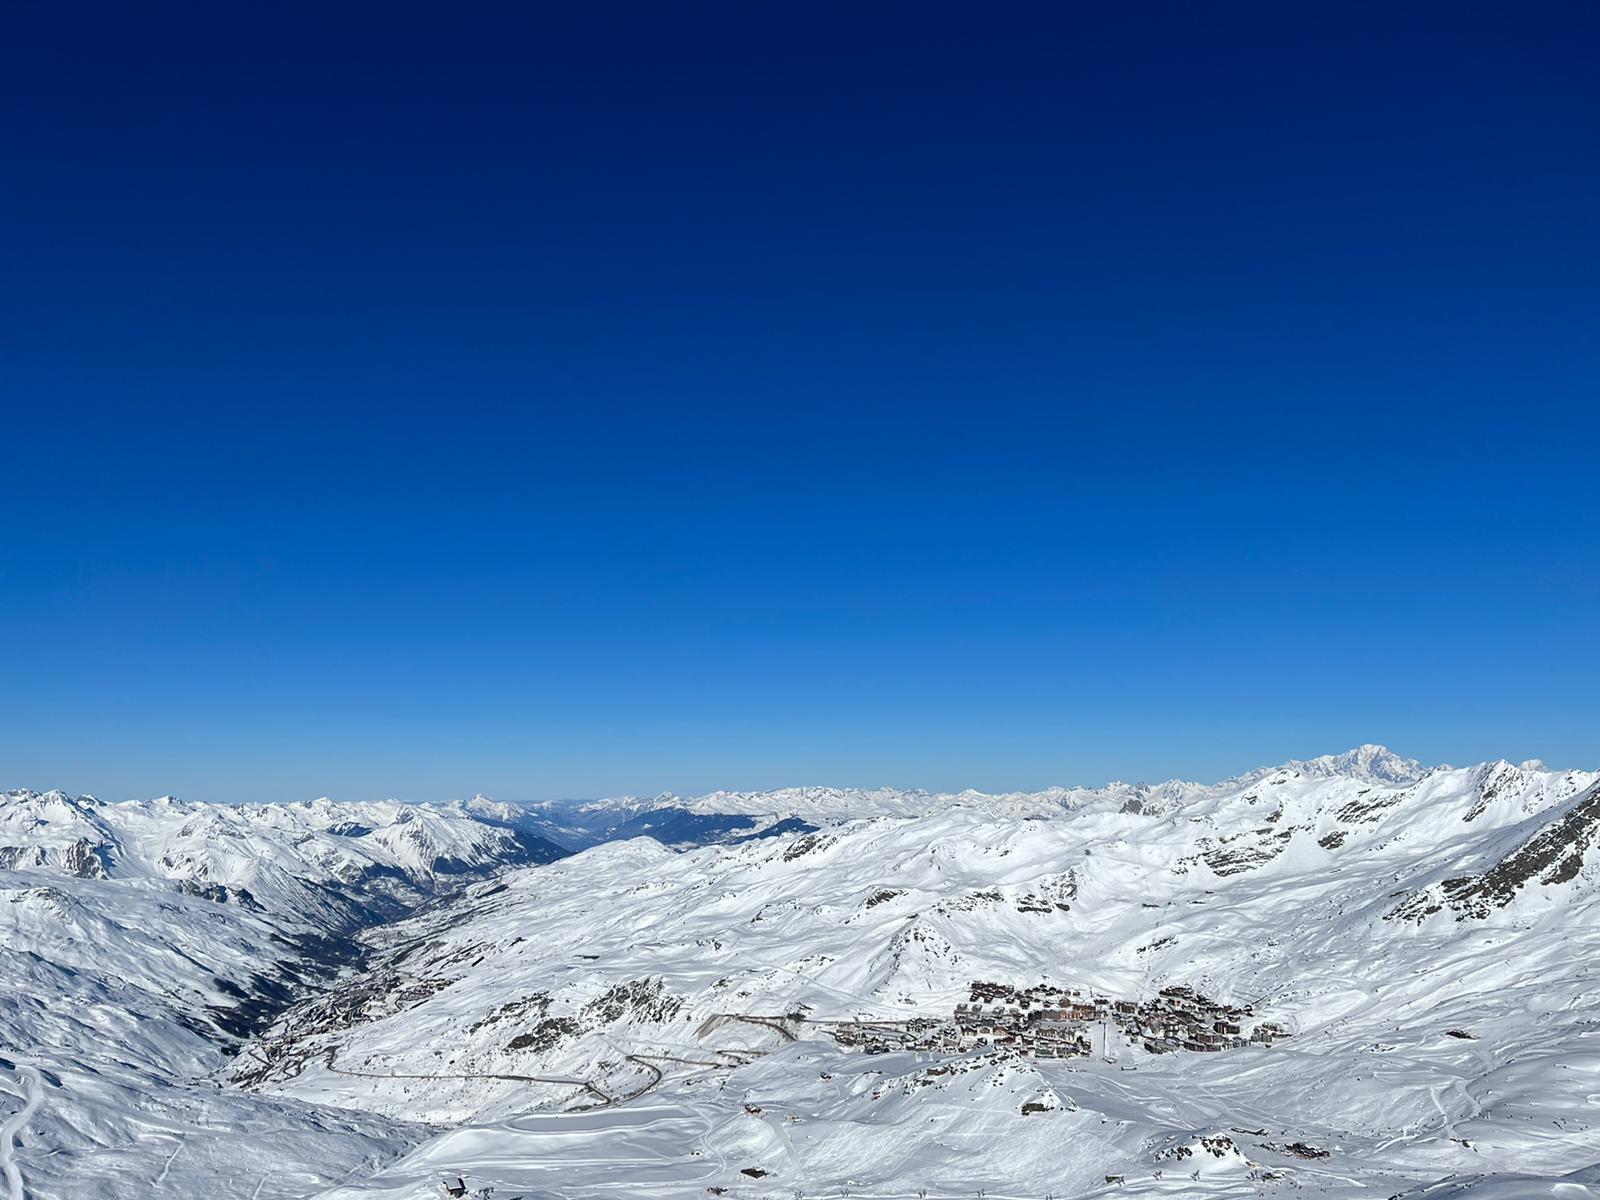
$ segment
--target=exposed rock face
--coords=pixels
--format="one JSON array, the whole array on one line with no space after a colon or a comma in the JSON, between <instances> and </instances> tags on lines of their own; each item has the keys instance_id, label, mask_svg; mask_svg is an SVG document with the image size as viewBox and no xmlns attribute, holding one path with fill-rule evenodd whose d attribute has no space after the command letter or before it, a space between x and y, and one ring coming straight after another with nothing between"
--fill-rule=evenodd
<instances>
[{"instance_id":1,"label":"exposed rock face","mask_svg":"<svg viewBox=\"0 0 1600 1200\"><path fill-rule=\"evenodd\" d=\"M109 874L106 867L107 847L91 843L88 839L79 839L68 847L64 855L64 866L69 873L82 878L108 878Z\"/></svg>"},{"instance_id":2,"label":"exposed rock face","mask_svg":"<svg viewBox=\"0 0 1600 1200\"><path fill-rule=\"evenodd\" d=\"M1584 865L1585 854L1600 836L1600 783L1590 788L1570 809L1552 820L1494 866L1478 874L1448 879L1404 901L1391 912L1389 917L1419 921L1447 907L1454 911L1458 920L1487 917L1494 909L1506 907L1535 878L1543 885L1563 884L1575 878Z\"/></svg>"},{"instance_id":3,"label":"exposed rock face","mask_svg":"<svg viewBox=\"0 0 1600 1200\"><path fill-rule=\"evenodd\" d=\"M107 864L110 858L110 847L84 838L80 838L59 848L51 848L44 846L0 846L0 869L25 869L34 868L55 869L67 874L81 878L108 879Z\"/></svg>"},{"instance_id":4,"label":"exposed rock face","mask_svg":"<svg viewBox=\"0 0 1600 1200\"><path fill-rule=\"evenodd\" d=\"M1220 839L1220 844L1204 851L1201 856L1206 864L1218 876L1237 874L1265 864L1280 856L1294 836L1294 828L1275 830L1268 826L1234 837Z\"/></svg>"}]
</instances>

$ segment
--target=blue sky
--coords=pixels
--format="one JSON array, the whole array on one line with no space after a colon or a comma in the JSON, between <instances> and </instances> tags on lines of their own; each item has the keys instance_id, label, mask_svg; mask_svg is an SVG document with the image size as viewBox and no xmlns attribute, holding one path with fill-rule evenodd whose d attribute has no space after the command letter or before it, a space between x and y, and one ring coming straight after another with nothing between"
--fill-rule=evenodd
<instances>
[{"instance_id":1,"label":"blue sky","mask_svg":"<svg viewBox=\"0 0 1600 1200\"><path fill-rule=\"evenodd\" d=\"M1318 14L1229 5L737 8L587 5L582 16L505 9L284 11L256 28L212 8L86 13L69 27L14 28L0 81L9 139L0 285L0 402L7 455L0 537L0 785L239 800L492 793L510 799L814 783L1010 788L1122 778L1207 777L1374 740L1430 761L1540 756L1560 765L1600 766L1600 508L1592 478L1600 356L1600 89L1587 57L1599 30L1593 5L1357 7Z\"/></svg>"}]
</instances>

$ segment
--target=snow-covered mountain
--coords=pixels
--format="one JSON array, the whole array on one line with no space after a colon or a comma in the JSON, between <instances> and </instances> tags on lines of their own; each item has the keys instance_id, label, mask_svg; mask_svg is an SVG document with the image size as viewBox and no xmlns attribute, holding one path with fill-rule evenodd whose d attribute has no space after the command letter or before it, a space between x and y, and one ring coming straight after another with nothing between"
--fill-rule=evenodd
<instances>
[{"instance_id":1,"label":"snow-covered mountain","mask_svg":"<svg viewBox=\"0 0 1600 1200\"><path fill-rule=\"evenodd\" d=\"M206 1195L418 1200L458 1177L503 1197L1007 1196L1600 1196L1600 1021L1593 964L1600 932L1600 774L1505 763L1429 769L1374 746L1202 784L1180 782L1000 795L808 788L517 809L480 800L399 818L318 805L224 812L217 840L152 806L109 806L28 795L21 805L56 825L0 818L1 841L29 868L4 873L6 1059L49 1070L15 1157L39 1196L115 1196L114 1165L142 1196L177 1195L211 1170ZM276 959L282 1014L225 1064L213 1020L234 982ZM353 905L365 914L358 950L331 988L294 939ZM509 865L537 827L589 848L539 865ZM166 1141L135 1134L139 1089L166 1098ZM231 837L257 838L271 870L249 872ZM272 1120L288 1132L266 1148L233 1132ZM354 900L312 905L284 875ZM213 1086L153 1088L157 1072ZM420 822L433 853L395 831ZM62 1071L73 1050L94 1066Z\"/></svg>"},{"instance_id":2,"label":"snow-covered mountain","mask_svg":"<svg viewBox=\"0 0 1600 1200\"><path fill-rule=\"evenodd\" d=\"M1173 780L1155 786L1114 782L1099 788L1061 787L1034 792L986 793L975 791L933 793L918 789L788 788L762 792L718 791L691 798L667 792L650 798L626 797L535 806L530 809L563 844L591 844L633 836L651 836L670 845L683 846L805 830L800 828L870 817L922 817L957 808L981 810L1001 818L1055 817L1069 810L1128 806L1153 810L1227 794L1268 775L1287 773L1314 779L1340 779L1383 784L1412 784L1435 770L1376 745L1364 745L1344 753L1258 769L1216 785Z\"/></svg>"},{"instance_id":3,"label":"snow-covered mountain","mask_svg":"<svg viewBox=\"0 0 1600 1200\"><path fill-rule=\"evenodd\" d=\"M306 1005L238 1062L239 1077L272 1092L409 1119L466 1124L365 1185L338 1189L329 1197L422 1196L433 1172L459 1171L502 1188L594 1195L646 1178L661 1193L917 1195L1213 1195L1298 1190L1341 1196L1389 1195L1483 1168L1553 1177L1600 1161L1586 1095L1551 1088L1551 1071L1589 1071L1588 955L1600 860L1559 879L1520 868L1557 841L1582 857L1599 776L1501 764L1433 771L1366 747L1351 754L1251 772L1219 785L1115 786L1010 796L807 790L628 803L638 811L738 812L811 821L812 831L676 852L642 839L607 845L475 891L461 911L435 911L376 933L378 988ZM940 1050L906 1023L950 1021L975 984L1069 988L1141 1005L1181 986L1291 1031L1272 1048L1154 1054L1117 1024L1093 1032L1094 1056L1042 1060L1005 1048ZM1498 879L1497 904L1433 905L1482 875ZM882 1055L838 1043L856 1021L878 1024Z\"/></svg>"},{"instance_id":4,"label":"snow-covered mountain","mask_svg":"<svg viewBox=\"0 0 1600 1200\"><path fill-rule=\"evenodd\" d=\"M296 1197L356 1167L381 1161L422 1133L403 1124L220 1089L208 1077L227 1063L235 1039L271 1018L297 996L319 991L364 953L351 935L379 920L400 916L500 870L556 859L566 852L516 826L506 812L462 806L309 803L236 808L172 800L109 804L56 792L0 793L0 1036L0 1072L22 1063L37 1071L44 1095L15 1150L32 1196L111 1197L197 1193ZM22 1098L24 1075L16 1074L11 1088Z\"/></svg>"},{"instance_id":5,"label":"snow-covered mountain","mask_svg":"<svg viewBox=\"0 0 1600 1200\"><path fill-rule=\"evenodd\" d=\"M515 809L482 801L428 807L391 802L335 803L328 800L270 805L234 806L186 802L169 797L146 802L105 803L89 796L74 798L60 792L0 792L0 868L31 868L90 878L162 878L181 881L242 904L325 924L353 919L352 904L395 912L435 893L453 879L512 865L552 861L567 851L517 824Z\"/></svg>"}]
</instances>

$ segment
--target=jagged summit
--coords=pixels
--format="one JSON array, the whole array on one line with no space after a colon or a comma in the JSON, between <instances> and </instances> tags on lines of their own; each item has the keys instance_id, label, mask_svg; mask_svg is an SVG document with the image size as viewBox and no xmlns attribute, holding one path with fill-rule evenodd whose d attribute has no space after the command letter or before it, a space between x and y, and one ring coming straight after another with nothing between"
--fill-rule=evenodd
<instances>
[{"instance_id":1,"label":"jagged summit","mask_svg":"<svg viewBox=\"0 0 1600 1200\"><path fill-rule=\"evenodd\" d=\"M1341 777L1401 785L1415 783L1435 770L1449 768L1429 767L1413 759L1403 758L1382 745L1366 743L1338 755L1323 755L1307 760L1291 760L1278 768L1264 769L1260 774L1273 770L1294 770L1306 775L1325 777Z\"/></svg>"}]
</instances>

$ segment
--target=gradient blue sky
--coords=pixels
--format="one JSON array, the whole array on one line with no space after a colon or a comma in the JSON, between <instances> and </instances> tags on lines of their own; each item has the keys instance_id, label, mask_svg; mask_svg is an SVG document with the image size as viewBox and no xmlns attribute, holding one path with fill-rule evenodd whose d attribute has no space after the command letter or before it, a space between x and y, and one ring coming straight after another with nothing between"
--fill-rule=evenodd
<instances>
[{"instance_id":1,"label":"gradient blue sky","mask_svg":"<svg viewBox=\"0 0 1600 1200\"><path fill-rule=\"evenodd\" d=\"M1437 5L664 6L274 8L246 26L226 8L18 9L0 56L6 134L0 348L5 474L0 523L0 785L228 799L496 794L507 799L822 783L1004 788L1177 775L1204 778L1374 740L1427 760L1543 756L1556 765L1600 766L1600 512L1594 470L1600 373L1600 7Z\"/></svg>"}]
</instances>

